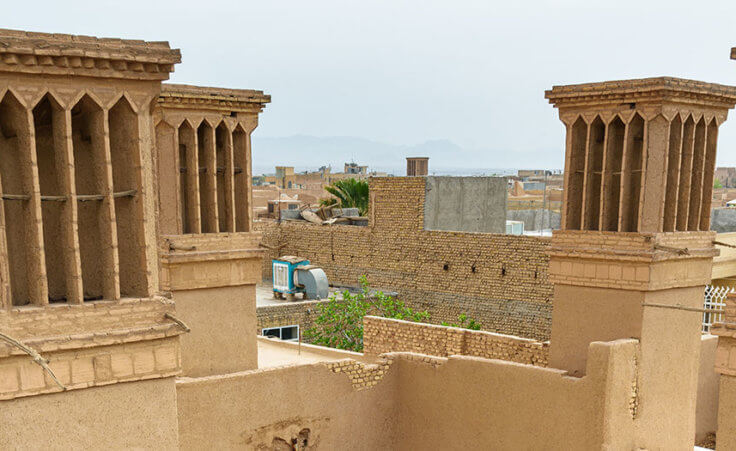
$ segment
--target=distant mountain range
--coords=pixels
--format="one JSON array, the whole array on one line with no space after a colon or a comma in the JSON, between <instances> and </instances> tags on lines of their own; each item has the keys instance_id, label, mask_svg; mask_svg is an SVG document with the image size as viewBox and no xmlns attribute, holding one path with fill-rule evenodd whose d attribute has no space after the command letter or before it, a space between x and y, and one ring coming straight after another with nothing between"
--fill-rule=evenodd
<instances>
[{"instance_id":1,"label":"distant mountain range","mask_svg":"<svg viewBox=\"0 0 736 451\"><path fill-rule=\"evenodd\" d=\"M529 164L521 166L511 161L527 160L525 155L512 155L501 150L466 149L449 140L431 140L415 145L394 145L357 137L319 137L304 135L297 135L286 137L260 137L256 134L253 138L253 174L274 173L274 166L294 166L297 171L314 170L323 165L332 165L332 172L342 172L344 163L353 161L361 165L368 165L371 171L389 172L395 175L403 175L405 170L405 158L409 156L424 156L430 158L430 173L441 175L487 175L512 173L514 167L536 169L539 159L532 157L528 158ZM489 161L493 164L483 164Z\"/></svg>"}]
</instances>

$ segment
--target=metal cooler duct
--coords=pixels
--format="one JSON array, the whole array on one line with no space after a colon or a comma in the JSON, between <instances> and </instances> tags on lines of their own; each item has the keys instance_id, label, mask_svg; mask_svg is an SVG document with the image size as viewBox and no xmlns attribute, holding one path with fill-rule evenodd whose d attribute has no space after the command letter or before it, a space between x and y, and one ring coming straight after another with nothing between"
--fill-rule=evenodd
<instances>
[{"instance_id":1,"label":"metal cooler duct","mask_svg":"<svg viewBox=\"0 0 736 451\"><path fill-rule=\"evenodd\" d=\"M296 285L304 288L305 298L310 299L324 299L328 297L328 280L324 271L320 268L313 265L303 265L295 268L294 275L294 281Z\"/></svg>"}]
</instances>

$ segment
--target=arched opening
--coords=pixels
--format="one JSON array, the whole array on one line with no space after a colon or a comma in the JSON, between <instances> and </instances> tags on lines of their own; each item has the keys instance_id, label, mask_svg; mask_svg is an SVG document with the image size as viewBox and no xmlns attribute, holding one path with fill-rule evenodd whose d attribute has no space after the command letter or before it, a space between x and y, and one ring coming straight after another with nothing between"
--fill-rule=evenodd
<instances>
[{"instance_id":1,"label":"arched opening","mask_svg":"<svg viewBox=\"0 0 736 451\"><path fill-rule=\"evenodd\" d=\"M680 176L680 168L682 144L683 132L683 124L678 113L670 123L668 146L667 177L666 181L665 198L663 225L663 231L667 232L671 232L675 230L675 226L677 214L677 201L678 187Z\"/></svg>"},{"instance_id":2,"label":"arched opening","mask_svg":"<svg viewBox=\"0 0 736 451\"><path fill-rule=\"evenodd\" d=\"M109 176L108 157L105 140L105 116L103 110L86 94L72 109L72 138L75 169L75 180L78 203L78 227L84 300L115 299L119 297L116 267L116 242L114 228L114 206L112 202L112 181Z\"/></svg>"},{"instance_id":3,"label":"arched opening","mask_svg":"<svg viewBox=\"0 0 736 451\"><path fill-rule=\"evenodd\" d=\"M617 115L608 125L608 130L604 171L603 190L603 213L601 229L607 231L618 231L621 180L622 158L623 154L625 125Z\"/></svg>"},{"instance_id":4,"label":"arched opening","mask_svg":"<svg viewBox=\"0 0 736 451\"><path fill-rule=\"evenodd\" d=\"M581 214L583 198L583 188L585 165L585 155L587 136L587 125L581 116L580 116L572 126L568 173L567 175L568 179L567 208L565 214L565 228L571 230L581 230Z\"/></svg>"},{"instance_id":5,"label":"arched opening","mask_svg":"<svg viewBox=\"0 0 736 451\"><path fill-rule=\"evenodd\" d=\"M234 232L233 175L232 136L224 122L221 122L216 129L215 135L217 172L216 177L219 232Z\"/></svg>"},{"instance_id":6,"label":"arched opening","mask_svg":"<svg viewBox=\"0 0 736 451\"><path fill-rule=\"evenodd\" d=\"M0 103L0 185L2 193L2 217L0 223L4 228L5 234L4 238L8 257L8 273L12 305L42 304L47 301L46 296L44 266L38 227L39 220L37 208L32 200L34 189L34 173L30 126L28 112L12 93L7 92Z\"/></svg>"},{"instance_id":7,"label":"arched opening","mask_svg":"<svg viewBox=\"0 0 736 451\"><path fill-rule=\"evenodd\" d=\"M686 231L688 223L689 202L690 188L692 177L693 152L695 141L695 122L692 116L688 116L683 125L682 140L682 146L680 156L680 168L677 205L677 217L675 227L677 231Z\"/></svg>"},{"instance_id":8,"label":"arched opening","mask_svg":"<svg viewBox=\"0 0 736 451\"><path fill-rule=\"evenodd\" d=\"M196 139L196 135L192 126L185 120L179 127L178 132L180 175L180 191L182 222L183 233L201 233L201 228L199 202L199 190L198 161Z\"/></svg>"},{"instance_id":9,"label":"arched opening","mask_svg":"<svg viewBox=\"0 0 736 451\"><path fill-rule=\"evenodd\" d=\"M688 220L687 231L695 231L699 230L702 202L704 172L705 164L706 142L706 127L705 118L701 117L695 128L695 135L693 149L693 160L688 213Z\"/></svg>"},{"instance_id":10,"label":"arched opening","mask_svg":"<svg viewBox=\"0 0 736 451\"><path fill-rule=\"evenodd\" d=\"M601 190L603 163L604 145L605 141L606 127L600 117L596 117L590 126L590 136L588 146L588 160L586 169L585 186L585 201L584 228L587 230L599 230L600 224L601 198Z\"/></svg>"},{"instance_id":11,"label":"arched opening","mask_svg":"<svg viewBox=\"0 0 736 451\"><path fill-rule=\"evenodd\" d=\"M706 137L706 145L705 164L703 186L702 206L700 218L700 225L699 230L706 231L710 230L710 216L713 192L715 168L716 168L716 149L718 133L718 124L714 117L707 126Z\"/></svg>"},{"instance_id":12,"label":"arched opening","mask_svg":"<svg viewBox=\"0 0 736 451\"><path fill-rule=\"evenodd\" d=\"M36 106L33 110L34 129L41 198L43 233L49 302L70 302L77 303L82 301L81 285L79 283L80 267L76 252L78 244L73 221L75 206L70 197L72 190L72 175L68 169L73 163L67 142L66 113L52 96L47 94Z\"/></svg>"},{"instance_id":13,"label":"arched opening","mask_svg":"<svg viewBox=\"0 0 736 451\"><path fill-rule=\"evenodd\" d=\"M181 203L179 202L181 186L181 178L186 178L186 173L180 174L179 165L180 151L177 147L177 142L174 128L163 120L156 125L155 132L157 156L157 176L159 215L159 225L162 235L173 235L181 233L180 224L183 218L181 211Z\"/></svg>"},{"instance_id":14,"label":"arched opening","mask_svg":"<svg viewBox=\"0 0 736 451\"><path fill-rule=\"evenodd\" d=\"M636 232L639 228L640 197L641 193L643 171L644 143L644 120L637 112L627 126L628 130L624 153L623 176L623 194L621 200L621 224L620 231L629 232Z\"/></svg>"},{"instance_id":15,"label":"arched opening","mask_svg":"<svg viewBox=\"0 0 736 451\"><path fill-rule=\"evenodd\" d=\"M206 121L202 121L197 130L198 157L199 171L199 183L201 230L202 233L218 232L217 207L216 164L214 130Z\"/></svg>"},{"instance_id":16,"label":"arched opening","mask_svg":"<svg viewBox=\"0 0 736 451\"><path fill-rule=\"evenodd\" d=\"M236 231L241 232L245 232L250 230L250 210L251 206L248 197L248 171L250 163L249 159L247 142L248 136L244 129L239 124L232 134L234 169L234 196L236 223Z\"/></svg>"},{"instance_id":17,"label":"arched opening","mask_svg":"<svg viewBox=\"0 0 736 451\"><path fill-rule=\"evenodd\" d=\"M138 122L138 117L124 96L109 110L108 117L116 225L118 248L120 293L124 296L148 296L147 268L143 222L143 206L140 193L142 185L142 168Z\"/></svg>"}]
</instances>

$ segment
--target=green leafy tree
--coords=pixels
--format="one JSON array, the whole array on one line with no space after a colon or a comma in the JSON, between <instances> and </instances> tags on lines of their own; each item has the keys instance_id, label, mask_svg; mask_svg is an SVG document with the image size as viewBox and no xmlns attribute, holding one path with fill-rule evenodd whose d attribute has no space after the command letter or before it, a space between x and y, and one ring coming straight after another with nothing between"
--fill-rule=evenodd
<instances>
[{"instance_id":1,"label":"green leafy tree","mask_svg":"<svg viewBox=\"0 0 736 451\"><path fill-rule=\"evenodd\" d=\"M351 178L334 181L331 185L326 186L325 190L335 197L320 201L322 205L332 205L336 204L341 208L357 208L361 216L366 215L369 203L369 186L367 181Z\"/></svg>"},{"instance_id":2,"label":"green leafy tree","mask_svg":"<svg viewBox=\"0 0 736 451\"><path fill-rule=\"evenodd\" d=\"M380 291L375 292L371 297L370 288L366 276L360 276L361 291L352 295L347 289L342 293L343 299L338 301L336 294L331 295L326 303L320 304L317 308L318 316L314 319L315 326L306 330L304 336L306 340L318 345L359 352L363 351L363 317L368 314L390 318L419 322L426 321L429 317L428 311L416 312L397 299Z\"/></svg>"},{"instance_id":3,"label":"green leafy tree","mask_svg":"<svg viewBox=\"0 0 736 451\"><path fill-rule=\"evenodd\" d=\"M715 179L714 184L714 188L717 189L724 187L719 179Z\"/></svg>"},{"instance_id":4,"label":"green leafy tree","mask_svg":"<svg viewBox=\"0 0 736 451\"><path fill-rule=\"evenodd\" d=\"M463 313L458 316L458 323L441 322L443 326L462 328L466 329L475 330L481 330L482 324L474 319L469 317Z\"/></svg>"}]
</instances>

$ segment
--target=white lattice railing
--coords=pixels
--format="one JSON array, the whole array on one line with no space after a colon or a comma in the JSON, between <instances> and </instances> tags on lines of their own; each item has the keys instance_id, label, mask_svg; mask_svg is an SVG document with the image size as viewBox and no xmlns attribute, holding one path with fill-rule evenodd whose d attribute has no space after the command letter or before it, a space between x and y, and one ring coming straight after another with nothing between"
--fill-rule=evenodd
<instances>
[{"instance_id":1,"label":"white lattice railing","mask_svg":"<svg viewBox=\"0 0 736 451\"><path fill-rule=\"evenodd\" d=\"M723 310L725 305L724 301L727 295L734 292L734 288L730 287L707 285L705 288L704 305L704 309ZM702 331L704 333L709 333L712 324L723 320L721 312L703 312Z\"/></svg>"}]
</instances>

